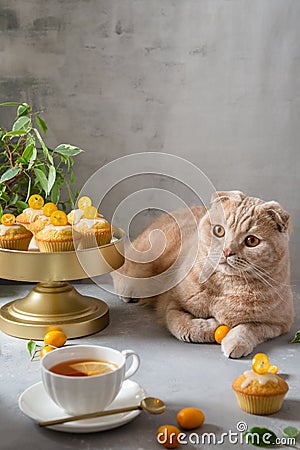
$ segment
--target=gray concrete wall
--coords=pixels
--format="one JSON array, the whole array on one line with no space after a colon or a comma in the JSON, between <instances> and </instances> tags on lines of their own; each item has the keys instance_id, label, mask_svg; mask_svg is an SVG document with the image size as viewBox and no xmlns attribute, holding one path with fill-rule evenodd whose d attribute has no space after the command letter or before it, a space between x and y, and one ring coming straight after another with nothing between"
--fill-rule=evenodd
<instances>
[{"instance_id":1,"label":"gray concrete wall","mask_svg":"<svg viewBox=\"0 0 300 450\"><path fill-rule=\"evenodd\" d=\"M19 0L0 0L0 101L20 99L44 110L44 117L49 126L49 143L71 142L84 148L87 152L77 159L77 183L82 183L98 168L119 156L142 151L166 152L186 158L202 169L219 190L239 189L251 195L279 200L293 215L294 231L291 243L294 279L299 279L300 253L299 156L300 126L300 2L295 0ZM7 116L1 111L3 121Z\"/></svg>"}]
</instances>

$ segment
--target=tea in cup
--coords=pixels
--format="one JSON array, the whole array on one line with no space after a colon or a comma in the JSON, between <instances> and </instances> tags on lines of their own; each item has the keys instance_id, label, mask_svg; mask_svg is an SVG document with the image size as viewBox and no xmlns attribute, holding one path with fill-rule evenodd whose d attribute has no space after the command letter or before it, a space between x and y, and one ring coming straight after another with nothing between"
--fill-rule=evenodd
<instances>
[{"instance_id":1,"label":"tea in cup","mask_svg":"<svg viewBox=\"0 0 300 450\"><path fill-rule=\"evenodd\" d=\"M139 367L140 361L138 354L132 350L126 350L120 351L107 347L92 345L75 345L60 348L48 353L42 358L41 363L42 380L46 391L53 401L67 412L72 415L84 414L104 410L115 398L121 389L123 382L134 374ZM126 362L129 357L132 357L132 363L126 371Z\"/></svg>"}]
</instances>

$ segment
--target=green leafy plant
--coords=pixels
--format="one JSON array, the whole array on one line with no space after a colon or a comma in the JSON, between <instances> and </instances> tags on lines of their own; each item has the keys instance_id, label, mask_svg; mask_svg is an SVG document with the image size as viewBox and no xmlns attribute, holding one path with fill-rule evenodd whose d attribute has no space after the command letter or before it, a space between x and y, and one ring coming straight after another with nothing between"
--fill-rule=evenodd
<instances>
[{"instance_id":1,"label":"green leafy plant","mask_svg":"<svg viewBox=\"0 0 300 450\"><path fill-rule=\"evenodd\" d=\"M35 342L36 341L30 340L27 344L27 349L30 355L31 361L35 361L40 359L42 356L43 349L51 347L53 349L54 349L58 348L52 345L40 345Z\"/></svg>"},{"instance_id":2,"label":"green leafy plant","mask_svg":"<svg viewBox=\"0 0 300 450\"><path fill-rule=\"evenodd\" d=\"M43 196L46 202L50 201L61 206L62 209L66 211L68 207L73 208L79 193L79 189L74 194L71 188L75 178L73 168L75 156L82 152L80 148L67 144L61 144L52 149L47 146L42 135L47 132L47 125L37 112L33 112L31 106L26 103L12 102L0 103L0 107L17 107L17 115L9 131L0 125L0 216L5 212L20 213L27 205L28 198L33 194L39 194ZM61 194L64 187L67 198L62 200Z\"/></svg>"},{"instance_id":3,"label":"green leafy plant","mask_svg":"<svg viewBox=\"0 0 300 450\"><path fill-rule=\"evenodd\" d=\"M35 341L31 340L27 342L27 349L30 355L32 361L35 358L37 350L37 343Z\"/></svg>"},{"instance_id":4,"label":"green leafy plant","mask_svg":"<svg viewBox=\"0 0 300 450\"><path fill-rule=\"evenodd\" d=\"M289 342L293 343L300 343L300 330L298 330L295 334L294 338Z\"/></svg>"}]
</instances>

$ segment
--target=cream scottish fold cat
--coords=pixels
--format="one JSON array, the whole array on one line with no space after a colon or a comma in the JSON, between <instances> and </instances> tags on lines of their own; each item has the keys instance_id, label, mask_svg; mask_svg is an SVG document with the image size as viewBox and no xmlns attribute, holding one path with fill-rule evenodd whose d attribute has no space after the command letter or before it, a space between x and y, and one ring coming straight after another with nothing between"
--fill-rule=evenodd
<instances>
[{"instance_id":1,"label":"cream scottish fold cat","mask_svg":"<svg viewBox=\"0 0 300 450\"><path fill-rule=\"evenodd\" d=\"M227 357L238 358L249 354L259 343L289 331L294 317L294 312L290 280L289 256L288 243L290 230L288 213L276 202L266 202L257 198L249 197L238 191L216 192L212 198L212 204L209 210L203 207L194 207L189 210L180 210L172 215L166 214L158 218L137 237L128 250L124 266L113 275L116 292L126 301L136 297L144 297L155 306L158 316L174 336L184 341L199 343L214 342L214 331L221 324L226 324L232 328L222 342L222 350Z\"/></svg>"}]
</instances>

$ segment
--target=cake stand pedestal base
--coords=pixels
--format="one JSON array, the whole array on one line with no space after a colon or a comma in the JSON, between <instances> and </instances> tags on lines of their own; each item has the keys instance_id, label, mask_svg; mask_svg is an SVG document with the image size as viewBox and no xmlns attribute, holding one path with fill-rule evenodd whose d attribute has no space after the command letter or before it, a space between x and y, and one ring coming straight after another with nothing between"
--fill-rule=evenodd
<instances>
[{"instance_id":1,"label":"cake stand pedestal base","mask_svg":"<svg viewBox=\"0 0 300 450\"><path fill-rule=\"evenodd\" d=\"M58 329L62 330L68 338L74 338L89 335L97 332L105 328L109 322L109 309L106 303L92 297L84 296L77 292L73 286L66 282L43 282L36 285L28 295L21 299L15 300L3 306L0 311L0 329L7 334L20 338L42 340L47 332L51 330Z\"/></svg>"}]
</instances>

